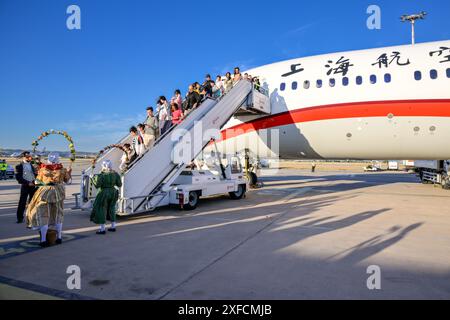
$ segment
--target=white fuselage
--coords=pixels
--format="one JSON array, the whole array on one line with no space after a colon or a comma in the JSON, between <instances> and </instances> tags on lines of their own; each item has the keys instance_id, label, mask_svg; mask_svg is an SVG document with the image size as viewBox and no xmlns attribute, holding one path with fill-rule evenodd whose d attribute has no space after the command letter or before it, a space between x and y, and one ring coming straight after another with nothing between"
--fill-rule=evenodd
<instances>
[{"instance_id":1,"label":"white fuselage","mask_svg":"<svg viewBox=\"0 0 450 320\"><path fill-rule=\"evenodd\" d=\"M219 146L228 153L242 151L245 147L262 157L275 157L300 159L450 159L450 40L422 44L329 54L280 62L246 71L252 76L258 76L263 87L269 90L272 112L270 116L249 116L234 118L224 127L223 139Z\"/></svg>"}]
</instances>

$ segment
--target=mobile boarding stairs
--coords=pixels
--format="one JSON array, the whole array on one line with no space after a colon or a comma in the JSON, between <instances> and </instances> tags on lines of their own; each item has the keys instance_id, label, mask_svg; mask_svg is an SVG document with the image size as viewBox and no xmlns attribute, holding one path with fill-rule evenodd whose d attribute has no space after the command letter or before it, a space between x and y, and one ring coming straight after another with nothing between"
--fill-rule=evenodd
<instances>
[{"instance_id":1,"label":"mobile boarding stairs","mask_svg":"<svg viewBox=\"0 0 450 320\"><path fill-rule=\"evenodd\" d=\"M118 215L128 215L149 212L162 205L167 204L170 191L177 180L183 180L182 175L190 175L186 171L187 166L191 164L211 142L219 138L216 133L235 115L268 115L271 111L270 100L265 89L256 90L250 81L241 80L226 94L217 99L207 98L178 125L173 127L157 140L153 148L134 161L122 175L122 186L120 190L118 205ZM96 194L96 189L90 182L90 176L100 173L100 166L83 171L81 181L80 194L76 194L76 206L83 208L89 208ZM114 170L120 172L119 167L123 152L119 149L111 149L98 160L99 164L105 160L111 160ZM129 135L118 144L130 143L133 138ZM226 174L223 165L221 179L231 179Z\"/></svg>"}]
</instances>

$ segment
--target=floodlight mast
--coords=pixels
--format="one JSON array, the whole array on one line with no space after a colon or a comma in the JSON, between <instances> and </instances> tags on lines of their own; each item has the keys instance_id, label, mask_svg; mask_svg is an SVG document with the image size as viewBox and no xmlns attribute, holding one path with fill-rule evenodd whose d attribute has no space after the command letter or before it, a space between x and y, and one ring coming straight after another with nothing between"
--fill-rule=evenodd
<instances>
[{"instance_id":1,"label":"floodlight mast","mask_svg":"<svg viewBox=\"0 0 450 320\"><path fill-rule=\"evenodd\" d=\"M412 33L412 45L415 45L415 24L416 20L423 20L427 14L426 12L422 11L421 13L417 14L409 15L405 15L401 16L401 21L404 22L408 21L411 23Z\"/></svg>"}]
</instances>

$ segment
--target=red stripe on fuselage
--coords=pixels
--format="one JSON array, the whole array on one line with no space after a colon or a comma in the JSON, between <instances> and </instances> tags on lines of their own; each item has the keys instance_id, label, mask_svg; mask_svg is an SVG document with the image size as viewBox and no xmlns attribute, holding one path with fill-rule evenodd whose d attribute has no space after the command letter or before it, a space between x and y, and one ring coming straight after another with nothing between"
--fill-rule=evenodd
<instances>
[{"instance_id":1,"label":"red stripe on fuselage","mask_svg":"<svg viewBox=\"0 0 450 320\"><path fill-rule=\"evenodd\" d=\"M395 117L450 117L450 100L400 100L398 101L385 101L363 102L328 105L299 109L268 116L234 126L226 129L222 131L222 140L233 138L244 133L298 123L326 120L353 118L382 117L387 117L391 114Z\"/></svg>"}]
</instances>

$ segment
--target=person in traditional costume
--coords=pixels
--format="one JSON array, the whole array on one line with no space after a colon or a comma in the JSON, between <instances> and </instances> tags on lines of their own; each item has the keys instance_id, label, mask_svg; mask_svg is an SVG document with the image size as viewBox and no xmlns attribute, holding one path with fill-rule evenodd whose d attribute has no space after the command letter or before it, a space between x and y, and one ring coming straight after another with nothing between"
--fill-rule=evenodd
<instances>
[{"instance_id":1,"label":"person in traditional costume","mask_svg":"<svg viewBox=\"0 0 450 320\"><path fill-rule=\"evenodd\" d=\"M57 236L56 244L62 244L62 231L64 212L65 188L64 183L70 182L72 169L67 170L60 162L58 153L49 153L47 164L40 164L38 172L35 181L35 185L37 189L27 209L27 226L32 229L40 231L40 246L45 247L50 246L46 239L49 226L56 226Z\"/></svg>"},{"instance_id":2,"label":"person in traditional costume","mask_svg":"<svg viewBox=\"0 0 450 320\"><path fill-rule=\"evenodd\" d=\"M111 227L107 230L111 232L116 232L116 204L118 199L119 193L117 188L121 188L122 184L120 175L112 169L112 164L110 160L105 160L102 164L102 169L101 173L92 177L92 182L98 191L96 198L93 205L93 209L91 215L91 221L101 226L100 228L96 233L100 235L105 235L106 233L105 226L106 220L111 221Z\"/></svg>"}]
</instances>

